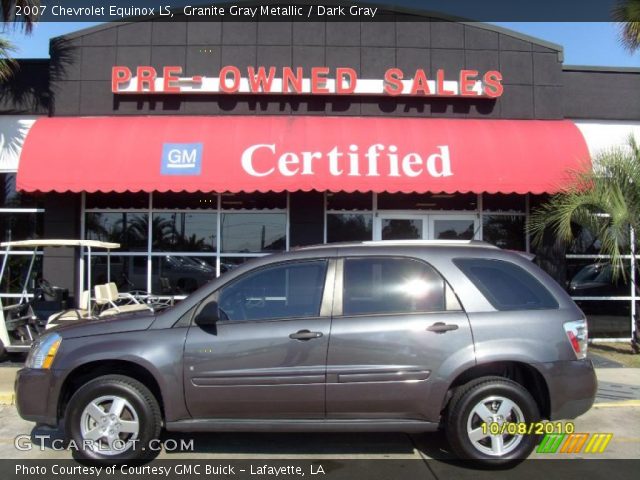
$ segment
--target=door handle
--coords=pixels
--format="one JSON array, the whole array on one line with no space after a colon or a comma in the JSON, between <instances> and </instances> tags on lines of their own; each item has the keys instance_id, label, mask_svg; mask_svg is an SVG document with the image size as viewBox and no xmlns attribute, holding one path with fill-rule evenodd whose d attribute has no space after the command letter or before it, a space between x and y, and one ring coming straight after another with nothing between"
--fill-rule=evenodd
<instances>
[{"instance_id":1,"label":"door handle","mask_svg":"<svg viewBox=\"0 0 640 480\"><path fill-rule=\"evenodd\" d=\"M446 324L442 322L437 322L432 325L426 328L428 329L425 330L437 333L445 333L449 331L456 330L460 327L459 326L455 324Z\"/></svg>"},{"instance_id":2,"label":"door handle","mask_svg":"<svg viewBox=\"0 0 640 480\"><path fill-rule=\"evenodd\" d=\"M289 338L293 339L306 341L309 340L322 337L323 336L322 332L314 332L307 330L300 330L299 332L293 333L289 335Z\"/></svg>"}]
</instances>

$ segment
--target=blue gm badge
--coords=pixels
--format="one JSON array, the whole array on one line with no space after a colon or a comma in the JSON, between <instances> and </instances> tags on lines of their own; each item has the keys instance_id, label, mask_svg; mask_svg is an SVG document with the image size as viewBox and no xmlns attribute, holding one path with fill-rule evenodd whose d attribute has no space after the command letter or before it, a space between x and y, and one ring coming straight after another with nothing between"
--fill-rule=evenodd
<instances>
[{"instance_id":1,"label":"blue gm badge","mask_svg":"<svg viewBox=\"0 0 640 480\"><path fill-rule=\"evenodd\" d=\"M203 143L164 143L163 147L161 167L161 175L200 175L202 158Z\"/></svg>"}]
</instances>

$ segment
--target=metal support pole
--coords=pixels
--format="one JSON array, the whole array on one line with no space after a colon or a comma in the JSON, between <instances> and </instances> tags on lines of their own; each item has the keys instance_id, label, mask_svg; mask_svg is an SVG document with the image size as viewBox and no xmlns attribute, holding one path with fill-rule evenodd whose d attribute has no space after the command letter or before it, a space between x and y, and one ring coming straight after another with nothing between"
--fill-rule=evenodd
<instances>
[{"instance_id":1,"label":"metal support pole","mask_svg":"<svg viewBox=\"0 0 640 480\"><path fill-rule=\"evenodd\" d=\"M2 280L6 266L8 259L10 248L8 245L5 249L5 252L3 261L2 266L0 270L0 281Z\"/></svg>"},{"instance_id":2,"label":"metal support pole","mask_svg":"<svg viewBox=\"0 0 640 480\"><path fill-rule=\"evenodd\" d=\"M33 268L38 251L36 247L33 253L27 273L24 281L20 299L18 304L22 304L26 300L27 296L27 287L29 279L30 279Z\"/></svg>"},{"instance_id":3,"label":"metal support pole","mask_svg":"<svg viewBox=\"0 0 640 480\"><path fill-rule=\"evenodd\" d=\"M92 309L91 294L92 296L92 266L91 251L91 247L89 246L87 247L88 259L87 271L88 277L88 287L89 295L87 308L90 316L91 315Z\"/></svg>"},{"instance_id":4,"label":"metal support pole","mask_svg":"<svg viewBox=\"0 0 640 480\"><path fill-rule=\"evenodd\" d=\"M631 338L634 339L635 337L635 318L637 313L636 310L636 274L635 267L636 263L635 234L633 227L630 227L630 251L631 255L630 266L631 302Z\"/></svg>"}]
</instances>

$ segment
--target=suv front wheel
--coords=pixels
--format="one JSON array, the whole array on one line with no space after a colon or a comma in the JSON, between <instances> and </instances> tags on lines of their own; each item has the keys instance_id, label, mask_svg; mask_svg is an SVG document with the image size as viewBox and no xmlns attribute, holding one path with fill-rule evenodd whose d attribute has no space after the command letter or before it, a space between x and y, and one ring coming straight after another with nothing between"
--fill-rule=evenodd
<instances>
[{"instance_id":1,"label":"suv front wheel","mask_svg":"<svg viewBox=\"0 0 640 480\"><path fill-rule=\"evenodd\" d=\"M528 434L517 434L519 425L529 425L539 421L540 417L538 406L528 391L516 382L500 377L485 377L471 381L457 390L451 401L446 418L446 432L449 443L454 453L461 459L468 459L494 465L503 464L526 458L534 448L538 439L536 435Z\"/></svg>"},{"instance_id":2,"label":"suv front wheel","mask_svg":"<svg viewBox=\"0 0 640 480\"><path fill-rule=\"evenodd\" d=\"M154 452L152 441L157 440L160 434L162 418L160 408L156 399L147 387L137 380L121 375L108 375L93 379L78 389L71 398L66 410L65 430L69 439L73 441L74 455L81 458L113 462L154 457L158 452Z\"/></svg>"}]
</instances>

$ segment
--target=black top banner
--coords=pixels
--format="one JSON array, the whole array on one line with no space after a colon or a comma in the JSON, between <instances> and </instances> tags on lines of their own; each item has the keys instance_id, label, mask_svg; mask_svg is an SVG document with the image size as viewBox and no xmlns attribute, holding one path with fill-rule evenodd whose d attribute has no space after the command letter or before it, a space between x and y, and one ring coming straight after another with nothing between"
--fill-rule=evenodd
<instances>
[{"instance_id":1,"label":"black top banner","mask_svg":"<svg viewBox=\"0 0 640 480\"><path fill-rule=\"evenodd\" d=\"M608 22L613 21L612 13L616 6L625 0L503 0L410 0L388 1L370 0L366 2L348 1L331 1L322 3L300 0L294 2L272 1L257 2L253 1L159 0L39 0L32 0L33 6L15 6L9 17L19 21L27 16L36 16L40 22L92 22L135 21L147 19L171 21L244 21L339 21L379 22L404 20L413 21L429 18L433 20L472 21Z\"/></svg>"}]
</instances>

